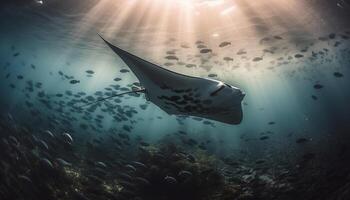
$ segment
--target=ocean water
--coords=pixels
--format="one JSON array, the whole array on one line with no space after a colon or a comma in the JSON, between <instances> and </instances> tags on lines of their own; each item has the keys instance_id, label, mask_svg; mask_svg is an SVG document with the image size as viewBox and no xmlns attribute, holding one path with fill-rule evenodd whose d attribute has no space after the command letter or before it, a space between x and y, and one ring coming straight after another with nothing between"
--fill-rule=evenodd
<instances>
[{"instance_id":1,"label":"ocean water","mask_svg":"<svg viewBox=\"0 0 350 200\"><path fill-rule=\"evenodd\" d=\"M0 199L328 199L341 200L350 198L349 170L350 90L350 2L317 0L310 1L276 0L257 1L199 0L101 0L75 1L59 0L27 1L23 0L1 3L0 14L0 89L1 93L0 104L1 116ZM239 88L247 94L242 101L243 119L240 124L234 125L194 116L170 115L151 102L141 93L121 96L87 106L81 106L109 96L131 90L140 82L125 63L103 41L98 34L117 46L142 58L172 71L187 75L218 80Z\"/></svg>"}]
</instances>

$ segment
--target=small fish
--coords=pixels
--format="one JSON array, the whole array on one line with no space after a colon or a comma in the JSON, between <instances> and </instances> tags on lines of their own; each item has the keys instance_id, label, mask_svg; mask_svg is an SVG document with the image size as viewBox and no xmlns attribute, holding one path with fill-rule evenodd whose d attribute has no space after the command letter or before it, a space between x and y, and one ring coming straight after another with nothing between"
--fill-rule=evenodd
<instances>
[{"instance_id":1,"label":"small fish","mask_svg":"<svg viewBox=\"0 0 350 200\"><path fill-rule=\"evenodd\" d=\"M305 143L311 140L307 139L308 138L298 138L296 141L296 143L300 144Z\"/></svg>"},{"instance_id":2,"label":"small fish","mask_svg":"<svg viewBox=\"0 0 350 200\"><path fill-rule=\"evenodd\" d=\"M274 39L280 40L284 39L280 36L276 36L278 35L274 36Z\"/></svg>"},{"instance_id":3,"label":"small fish","mask_svg":"<svg viewBox=\"0 0 350 200\"><path fill-rule=\"evenodd\" d=\"M217 74L209 74L208 77L212 78L217 77Z\"/></svg>"},{"instance_id":4,"label":"small fish","mask_svg":"<svg viewBox=\"0 0 350 200\"><path fill-rule=\"evenodd\" d=\"M38 146L42 149L46 150L50 149L49 148L46 142L42 140L39 140Z\"/></svg>"},{"instance_id":5,"label":"small fish","mask_svg":"<svg viewBox=\"0 0 350 200\"><path fill-rule=\"evenodd\" d=\"M269 136L264 136L260 137L260 140L265 140L269 139Z\"/></svg>"},{"instance_id":6,"label":"small fish","mask_svg":"<svg viewBox=\"0 0 350 200\"><path fill-rule=\"evenodd\" d=\"M224 57L223 60L225 61L229 61L227 62L232 61L234 60L234 59L230 57Z\"/></svg>"},{"instance_id":7,"label":"small fish","mask_svg":"<svg viewBox=\"0 0 350 200\"><path fill-rule=\"evenodd\" d=\"M173 63L167 62L163 64L166 66L173 66L175 64Z\"/></svg>"},{"instance_id":8,"label":"small fish","mask_svg":"<svg viewBox=\"0 0 350 200\"><path fill-rule=\"evenodd\" d=\"M179 134L186 135L188 134L184 131L179 131L178 130Z\"/></svg>"},{"instance_id":9,"label":"small fish","mask_svg":"<svg viewBox=\"0 0 350 200\"><path fill-rule=\"evenodd\" d=\"M72 164L68 162L61 158L56 158L55 161L62 167L72 166Z\"/></svg>"},{"instance_id":10,"label":"small fish","mask_svg":"<svg viewBox=\"0 0 350 200\"><path fill-rule=\"evenodd\" d=\"M22 180L20 181L29 185L32 185L32 180L26 176L22 175L19 175L18 178L20 180Z\"/></svg>"},{"instance_id":11,"label":"small fish","mask_svg":"<svg viewBox=\"0 0 350 200\"><path fill-rule=\"evenodd\" d=\"M305 56L301 54L297 54L293 57L297 58L301 58Z\"/></svg>"},{"instance_id":12,"label":"small fish","mask_svg":"<svg viewBox=\"0 0 350 200\"><path fill-rule=\"evenodd\" d=\"M183 170L178 173L178 177L182 179L187 179L191 177L192 177L192 173L188 171Z\"/></svg>"},{"instance_id":13,"label":"small fish","mask_svg":"<svg viewBox=\"0 0 350 200\"><path fill-rule=\"evenodd\" d=\"M133 166L129 164L128 164L126 165L125 166L125 167L127 170L135 172L136 170L137 169Z\"/></svg>"},{"instance_id":14,"label":"small fish","mask_svg":"<svg viewBox=\"0 0 350 200\"><path fill-rule=\"evenodd\" d=\"M124 73L131 72L127 69L121 69L120 72L122 73Z\"/></svg>"},{"instance_id":15,"label":"small fish","mask_svg":"<svg viewBox=\"0 0 350 200\"><path fill-rule=\"evenodd\" d=\"M107 165L103 162L100 161L95 164L97 167L103 168L107 168Z\"/></svg>"},{"instance_id":16,"label":"small fish","mask_svg":"<svg viewBox=\"0 0 350 200\"><path fill-rule=\"evenodd\" d=\"M132 179L132 178L129 174L121 172L120 171L117 175L118 177L126 181L131 181Z\"/></svg>"},{"instance_id":17,"label":"small fish","mask_svg":"<svg viewBox=\"0 0 350 200\"><path fill-rule=\"evenodd\" d=\"M96 73L92 70L86 70L86 73L91 74L93 74Z\"/></svg>"},{"instance_id":18,"label":"small fish","mask_svg":"<svg viewBox=\"0 0 350 200\"><path fill-rule=\"evenodd\" d=\"M324 88L324 86L318 83L313 86L315 90L316 89L320 89Z\"/></svg>"},{"instance_id":19,"label":"small fish","mask_svg":"<svg viewBox=\"0 0 350 200\"><path fill-rule=\"evenodd\" d=\"M255 163L258 164L262 164L266 162L264 159L259 159L258 161L257 159Z\"/></svg>"},{"instance_id":20,"label":"small fish","mask_svg":"<svg viewBox=\"0 0 350 200\"><path fill-rule=\"evenodd\" d=\"M49 130L46 130L44 131L45 135L49 136L50 138L54 138L55 137L53 133Z\"/></svg>"},{"instance_id":21,"label":"small fish","mask_svg":"<svg viewBox=\"0 0 350 200\"><path fill-rule=\"evenodd\" d=\"M151 184L150 183L147 179L140 177L136 177L135 176L134 181L139 185L147 186Z\"/></svg>"},{"instance_id":22,"label":"small fish","mask_svg":"<svg viewBox=\"0 0 350 200\"><path fill-rule=\"evenodd\" d=\"M143 168L144 169L148 167L146 165L142 163L137 161L134 161L132 162L133 166L140 168Z\"/></svg>"},{"instance_id":23,"label":"small fish","mask_svg":"<svg viewBox=\"0 0 350 200\"><path fill-rule=\"evenodd\" d=\"M78 80L71 80L70 83L72 84L76 84L81 82Z\"/></svg>"},{"instance_id":24,"label":"small fish","mask_svg":"<svg viewBox=\"0 0 350 200\"><path fill-rule=\"evenodd\" d=\"M334 72L333 75L338 78L343 77L343 74L339 72Z\"/></svg>"},{"instance_id":25,"label":"small fish","mask_svg":"<svg viewBox=\"0 0 350 200\"><path fill-rule=\"evenodd\" d=\"M164 57L169 60L179 60L178 57L171 55Z\"/></svg>"},{"instance_id":26,"label":"small fish","mask_svg":"<svg viewBox=\"0 0 350 200\"><path fill-rule=\"evenodd\" d=\"M314 100L318 100L318 97L314 95L313 95L310 97Z\"/></svg>"},{"instance_id":27,"label":"small fish","mask_svg":"<svg viewBox=\"0 0 350 200\"><path fill-rule=\"evenodd\" d=\"M221 43L220 42L219 47L224 47L232 44L230 43L232 42L230 42L225 41Z\"/></svg>"},{"instance_id":28,"label":"small fish","mask_svg":"<svg viewBox=\"0 0 350 200\"><path fill-rule=\"evenodd\" d=\"M69 144L72 144L73 143L73 139L71 135L68 133L63 133L62 135L63 141Z\"/></svg>"},{"instance_id":29,"label":"small fish","mask_svg":"<svg viewBox=\"0 0 350 200\"><path fill-rule=\"evenodd\" d=\"M330 35L329 33L329 39L335 39L336 35L335 33L331 33Z\"/></svg>"},{"instance_id":30,"label":"small fish","mask_svg":"<svg viewBox=\"0 0 350 200\"><path fill-rule=\"evenodd\" d=\"M206 46L202 44L198 44L200 45L197 45L197 48L201 49L206 48Z\"/></svg>"},{"instance_id":31,"label":"small fish","mask_svg":"<svg viewBox=\"0 0 350 200\"><path fill-rule=\"evenodd\" d=\"M14 52L13 57L16 57L20 55L20 53L18 52L16 53L15 54Z\"/></svg>"},{"instance_id":32,"label":"small fish","mask_svg":"<svg viewBox=\"0 0 350 200\"><path fill-rule=\"evenodd\" d=\"M189 48L189 46L185 44L182 44L181 47L184 48Z\"/></svg>"},{"instance_id":33,"label":"small fish","mask_svg":"<svg viewBox=\"0 0 350 200\"><path fill-rule=\"evenodd\" d=\"M167 176L164 178L164 182L171 185L176 184L177 184L177 180L173 177L171 176Z\"/></svg>"},{"instance_id":34,"label":"small fish","mask_svg":"<svg viewBox=\"0 0 350 200\"><path fill-rule=\"evenodd\" d=\"M207 53L211 53L213 51L210 49L204 48L206 49L202 49L201 48L200 53L204 53L202 54Z\"/></svg>"},{"instance_id":35,"label":"small fish","mask_svg":"<svg viewBox=\"0 0 350 200\"><path fill-rule=\"evenodd\" d=\"M48 169L53 169L53 165L51 161L46 158L41 158L40 161L41 166L45 167L43 168L50 170Z\"/></svg>"},{"instance_id":36,"label":"small fish","mask_svg":"<svg viewBox=\"0 0 350 200\"><path fill-rule=\"evenodd\" d=\"M248 53L244 50L242 49L238 51L237 54L238 55L243 55Z\"/></svg>"},{"instance_id":37,"label":"small fish","mask_svg":"<svg viewBox=\"0 0 350 200\"><path fill-rule=\"evenodd\" d=\"M15 146L19 146L19 143L16 137L14 136L9 136L9 143L10 141L12 145L13 144Z\"/></svg>"},{"instance_id":38,"label":"small fish","mask_svg":"<svg viewBox=\"0 0 350 200\"><path fill-rule=\"evenodd\" d=\"M188 68L192 68L197 66L194 64L186 64L187 69Z\"/></svg>"},{"instance_id":39,"label":"small fish","mask_svg":"<svg viewBox=\"0 0 350 200\"><path fill-rule=\"evenodd\" d=\"M261 57L256 57L251 61L256 62L263 60L263 58Z\"/></svg>"}]
</instances>

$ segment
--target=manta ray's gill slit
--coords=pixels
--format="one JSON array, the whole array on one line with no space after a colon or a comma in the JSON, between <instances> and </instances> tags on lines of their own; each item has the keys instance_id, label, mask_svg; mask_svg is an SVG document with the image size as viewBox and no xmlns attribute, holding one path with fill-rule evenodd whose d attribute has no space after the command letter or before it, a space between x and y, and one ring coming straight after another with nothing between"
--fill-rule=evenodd
<instances>
[{"instance_id":1,"label":"manta ray's gill slit","mask_svg":"<svg viewBox=\"0 0 350 200\"><path fill-rule=\"evenodd\" d=\"M223 85L221 87L211 93L210 92L210 96L214 96L226 87Z\"/></svg>"}]
</instances>

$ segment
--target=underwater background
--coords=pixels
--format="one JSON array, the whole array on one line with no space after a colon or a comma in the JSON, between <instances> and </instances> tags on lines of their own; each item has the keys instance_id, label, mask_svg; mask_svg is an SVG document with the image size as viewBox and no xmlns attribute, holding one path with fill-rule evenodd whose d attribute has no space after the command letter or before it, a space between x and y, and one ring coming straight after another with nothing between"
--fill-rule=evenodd
<instances>
[{"instance_id":1,"label":"underwater background","mask_svg":"<svg viewBox=\"0 0 350 200\"><path fill-rule=\"evenodd\" d=\"M335 200L350 199L350 104L350 1L337 0L255 0L92 0L17 0L0 3L0 89L1 131L0 160L0 199L326 199ZM132 94L118 97L81 108L86 103L130 90L140 82L123 61L107 47L98 34L121 48L172 71L188 75L219 80L242 89L246 94L243 103L243 122L236 126L197 117L169 115L147 100L143 94Z\"/></svg>"}]
</instances>

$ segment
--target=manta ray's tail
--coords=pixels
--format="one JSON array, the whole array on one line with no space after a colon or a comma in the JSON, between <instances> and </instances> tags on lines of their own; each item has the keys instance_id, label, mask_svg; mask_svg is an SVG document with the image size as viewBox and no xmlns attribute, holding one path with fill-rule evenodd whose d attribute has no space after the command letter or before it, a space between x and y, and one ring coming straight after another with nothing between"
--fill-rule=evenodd
<instances>
[{"instance_id":1,"label":"manta ray's tail","mask_svg":"<svg viewBox=\"0 0 350 200\"><path fill-rule=\"evenodd\" d=\"M83 105L78 107L78 108L82 108L90 105L95 104L99 102L104 101L110 99L114 97L121 96L123 95L132 93L145 92L145 91L144 87L143 89L140 89L126 92L118 94L117 94L110 96L100 99L99 99L96 101L89 103Z\"/></svg>"}]
</instances>

